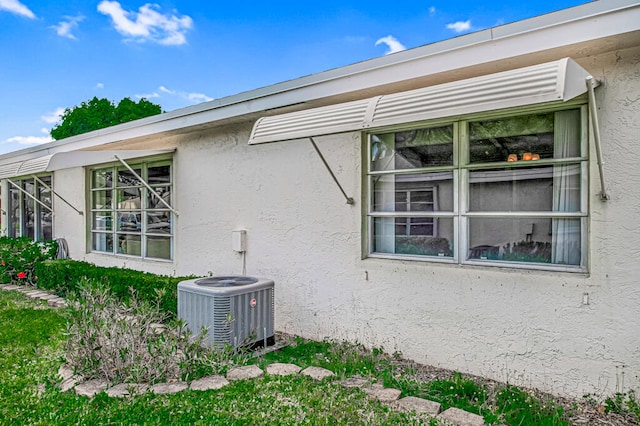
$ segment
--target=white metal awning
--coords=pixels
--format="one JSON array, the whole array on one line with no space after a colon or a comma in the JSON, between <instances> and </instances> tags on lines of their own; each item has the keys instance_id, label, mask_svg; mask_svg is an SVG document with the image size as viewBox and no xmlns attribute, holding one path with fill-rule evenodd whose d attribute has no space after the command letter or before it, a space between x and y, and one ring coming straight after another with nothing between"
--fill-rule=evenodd
<instances>
[{"instance_id":1,"label":"white metal awning","mask_svg":"<svg viewBox=\"0 0 640 426\"><path fill-rule=\"evenodd\" d=\"M285 114L262 117L255 123L248 144L255 144L305 138L309 137L347 132L492 110L558 101L567 101L587 92L588 88L586 79L591 75L570 58L518 69L394 94Z\"/></svg>"},{"instance_id":2,"label":"white metal awning","mask_svg":"<svg viewBox=\"0 0 640 426\"><path fill-rule=\"evenodd\" d=\"M3 179L24 176L76 167L88 166L108 162L119 161L118 157L124 160L129 159L146 157L174 152L173 148L172 150L119 150L97 151L81 151L61 152L19 162L9 164L0 166L0 179Z\"/></svg>"}]
</instances>

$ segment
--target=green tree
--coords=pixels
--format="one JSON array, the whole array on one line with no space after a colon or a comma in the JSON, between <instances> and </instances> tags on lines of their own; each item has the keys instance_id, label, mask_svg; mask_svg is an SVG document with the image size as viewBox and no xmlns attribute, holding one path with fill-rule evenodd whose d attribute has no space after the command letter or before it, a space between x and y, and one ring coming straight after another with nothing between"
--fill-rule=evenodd
<instances>
[{"instance_id":1,"label":"green tree","mask_svg":"<svg viewBox=\"0 0 640 426\"><path fill-rule=\"evenodd\" d=\"M122 99L117 105L105 98L98 99L96 96L91 99L71 108L67 108L61 117L61 122L52 128L51 135L53 139L58 140L99 129L108 127L146 117L162 113L160 105L155 104L143 98L136 102L128 98Z\"/></svg>"}]
</instances>

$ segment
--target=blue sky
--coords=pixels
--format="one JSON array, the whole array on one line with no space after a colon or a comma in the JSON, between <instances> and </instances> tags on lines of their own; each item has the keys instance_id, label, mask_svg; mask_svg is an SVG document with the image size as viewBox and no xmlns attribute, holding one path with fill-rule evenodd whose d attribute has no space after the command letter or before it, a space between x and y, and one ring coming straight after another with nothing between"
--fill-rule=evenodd
<instances>
[{"instance_id":1,"label":"blue sky","mask_svg":"<svg viewBox=\"0 0 640 426\"><path fill-rule=\"evenodd\" d=\"M282 1L260 2L198 1L158 1L150 4L143 1L77 0L0 0L0 154L51 141L49 131L65 108L74 106L95 96L117 102L126 96L136 100L145 97L168 111L392 53L584 3L587 0L574 0L396 1Z\"/></svg>"}]
</instances>

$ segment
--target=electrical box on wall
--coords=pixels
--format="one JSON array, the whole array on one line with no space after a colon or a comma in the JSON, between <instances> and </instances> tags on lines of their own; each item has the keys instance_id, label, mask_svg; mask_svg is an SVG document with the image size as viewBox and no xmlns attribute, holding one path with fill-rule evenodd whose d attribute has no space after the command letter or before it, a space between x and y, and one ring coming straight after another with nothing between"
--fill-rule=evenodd
<instances>
[{"instance_id":1,"label":"electrical box on wall","mask_svg":"<svg viewBox=\"0 0 640 426\"><path fill-rule=\"evenodd\" d=\"M232 249L237 252L246 252L246 230L233 230L232 233Z\"/></svg>"}]
</instances>

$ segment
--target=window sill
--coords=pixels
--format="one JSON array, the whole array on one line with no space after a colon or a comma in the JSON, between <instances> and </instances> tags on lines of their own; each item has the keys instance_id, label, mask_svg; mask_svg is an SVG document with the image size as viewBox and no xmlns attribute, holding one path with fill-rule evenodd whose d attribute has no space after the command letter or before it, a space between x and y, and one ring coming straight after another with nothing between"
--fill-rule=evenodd
<instances>
[{"instance_id":1,"label":"window sill","mask_svg":"<svg viewBox=\"0 0 640 426\"><path fill-rule=\"evenodd\" d=\"M370 259L382 259L396 261L404 261L421 262L425 264L448 264L458 268L469 268L469 267L487 270L492 270L508 272L520 272L529 271L533 272L568 273L576 275L589 275L589 271L585 268L578 266L570 266L554 265L541 263L537 264L529 263L507 262L479 260L470 260L460 263L456 260L450 257L445 258L421 256L399 255L395 255L379 253L373 253L364 256L363 260Z\"/></svg>"}]
</instances>

